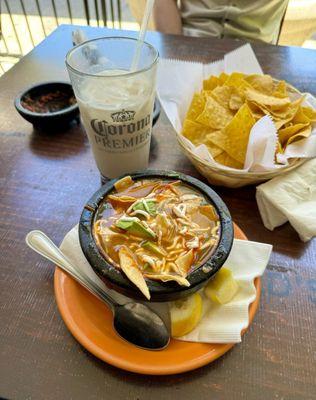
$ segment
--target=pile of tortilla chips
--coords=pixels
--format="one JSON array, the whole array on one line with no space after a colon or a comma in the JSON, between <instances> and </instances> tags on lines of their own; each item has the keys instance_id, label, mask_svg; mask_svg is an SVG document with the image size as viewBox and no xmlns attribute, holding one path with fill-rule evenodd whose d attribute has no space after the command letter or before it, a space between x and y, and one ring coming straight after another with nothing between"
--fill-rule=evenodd
<instances>
[{"instance_id":1,"label":"pile of tortilla chips","mask_svg":"<svg viewBox=\"0 0 316 400\"><path fill-rule=\"evenodd\" d=\"M277 128L279 140L276 153L282 153L288 144L310 136L312 129L312 123L316 121L316 111L311 108L302 106L303 96L293 101L288 96L286 81L275 82L270 75L246 75L239 73L233 73L229 75L222 73L219 77L213 76L203 82L203 90L199 93L195 93L185 119L183 126L182 134L195 145L205 144L216 162L233 168L242 169L245 161L250 131L256 121L266 115L271 116Z\"/></svg>"}]
</instances>

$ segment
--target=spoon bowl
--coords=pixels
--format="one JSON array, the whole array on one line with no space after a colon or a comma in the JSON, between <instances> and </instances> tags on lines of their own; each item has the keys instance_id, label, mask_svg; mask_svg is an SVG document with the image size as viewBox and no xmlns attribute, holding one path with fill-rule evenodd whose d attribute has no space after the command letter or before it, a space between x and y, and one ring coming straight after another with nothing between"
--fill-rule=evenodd
<instances>
[{"instance_id":1,"label":"spoon bowl","mask_svg":"<svg viewBox=\"0 0 316 400\"><path fill-rule=\"evenodd\" d=\"M114 319L114 327L119 336L131 343L139 347L154 350L159 350L165 348L169 343L170 339L168 331L163 321L157 314L153 312L145 305L141 303L132 302L116 307Z\"/></svg>"},{"instance_id":2,"label":"spoon bowl","mask_svg":"<svg viewBox=\"0 0 316 400\"><path fill-rule=\"evenodd\" d=\"M41 231L30 231L26 237L26 242L28 246L41 255L59 266L59 267L70 275L89 291L109 306L114 314L113 327L121 338L137 346L147 350L163 350L169 343L170 339L170 335L166 326L161 317L144 304L137 302L131 302L124 304L120 304L117 302L101 288L82 271L76 268L54 243Z\"/></svg>"}]
</instances>

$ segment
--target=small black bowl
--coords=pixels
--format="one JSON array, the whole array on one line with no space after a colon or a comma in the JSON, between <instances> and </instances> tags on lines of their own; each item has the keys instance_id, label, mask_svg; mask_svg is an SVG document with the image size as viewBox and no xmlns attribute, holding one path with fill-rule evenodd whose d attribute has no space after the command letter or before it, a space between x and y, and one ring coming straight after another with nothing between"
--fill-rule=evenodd
<instances>
[{"instance_id":1,"label":"small black bowl","mask_svg":"<svg viewBox=\"0 0 316 400\"><path fill-rule=\"evenodd\" d=\"M226 206L219 196L209 187L200 181L187 175L172 171L145 171L137 173L130 174L134 181L149 178L165 179L169 181L180 179L185 184L202 193L216 209L219 216L221 225L219 242L216 248L210 256L204 263L189 274L187 278L190 283L189 287L180 286L175 282L164 282L149 280L147 282L151 295L151 301L155 302L159 302L175 300L185 297L195 292L205 285L214 274L221 268L228 256L232 246L234 234L232 220L229 212ZM101 187L90 199L84 207L79 224L79 234L80 244L84 254L95 272L105 283L108 287L131 298L145 300L145 298L136 286L117 268L108 262L102 255L98 248L93 236L93 225L95 216L98 209L107 195L114 189L114 184L119 178L110 181Z\"/></svg>"},{"instance_id":2,"label":"small black bowl","mask_svg":"<svg viewBox=\"0 0 316 400\"><path fill-rule=\"evenodd\" d=\"M77 102L57 111L39 112L34 112L23 106L23 103L27 98L35 101L41 96L50 94L58 91L64 94L69 98L74 97L74 93L71 84L64 82L48 82L35 85L27 89L17 96L14 103L17 110L22 117L32 124L37 129L51 131L57 128L67 128L73 120L79 117L79 108Z\"/></svg>"}]
</instances>

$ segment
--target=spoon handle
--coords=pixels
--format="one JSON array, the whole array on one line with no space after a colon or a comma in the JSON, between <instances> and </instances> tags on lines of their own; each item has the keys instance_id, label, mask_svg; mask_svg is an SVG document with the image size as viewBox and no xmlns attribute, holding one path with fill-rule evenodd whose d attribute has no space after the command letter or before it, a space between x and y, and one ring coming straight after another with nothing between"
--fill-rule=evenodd
<instances>
[{"instance_id":1,"label":"spoon handle","mask_svg":"<svg viewBox=\"0 0 316 400\"><path fill-rule=\"evenodd\" d=\"M93 281L83 272L76 269L71 263L68 259L61 251L42 231L35 230L28 233L25 240L26 240L27 245L39 254L56 264L75 279L83 286L93 294L106 303L113 309L118 303L107 294Z\"/></svg>"}]
</instances>

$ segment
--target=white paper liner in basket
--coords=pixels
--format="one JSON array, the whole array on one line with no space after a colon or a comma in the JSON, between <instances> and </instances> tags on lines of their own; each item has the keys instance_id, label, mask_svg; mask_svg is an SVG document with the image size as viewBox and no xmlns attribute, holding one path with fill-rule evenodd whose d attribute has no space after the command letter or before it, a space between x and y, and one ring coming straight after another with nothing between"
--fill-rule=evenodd
<instances>
[{"instance_id":1,"label":"white paper liner in basket","mask_svg":"<svg viewBox=\"0 0 316 400\"><path fill-rule=\"evenodd\" d=\"M301 164L304 160L299 160L316 156L316 125L314 124L310 137L288 145L283 155L278 154L277 159L279 164L275 164L275 152L278 137L276 128L271 118L266 116L257 121L251 130L244 167L243 169L235 169L220 164L215 161L205 145L195 146L181 134L182 124L194 94L202 89L203 80L211 75L218 75L222 72L230 73L237 72L248 74L262 74L263 72L250 45L247 44L225 55L223 59L209 64L194 62L167 59L161 60L158 72L158 95L162 105L170 121L177 133L180 144L197 169L210 180L210 176L204 171L207 165L210 169L210 173L215 170L220 171L227 175L250 177L251 183L270 178L280 173ZM316 99L311 95L307 93L303 104L316 109ZM292 87L289 94L293 100L303 95ZM204 164L204 170L198 163ZM253 173L252 179L248 174Z\"/></svg>"}]
</instances>

